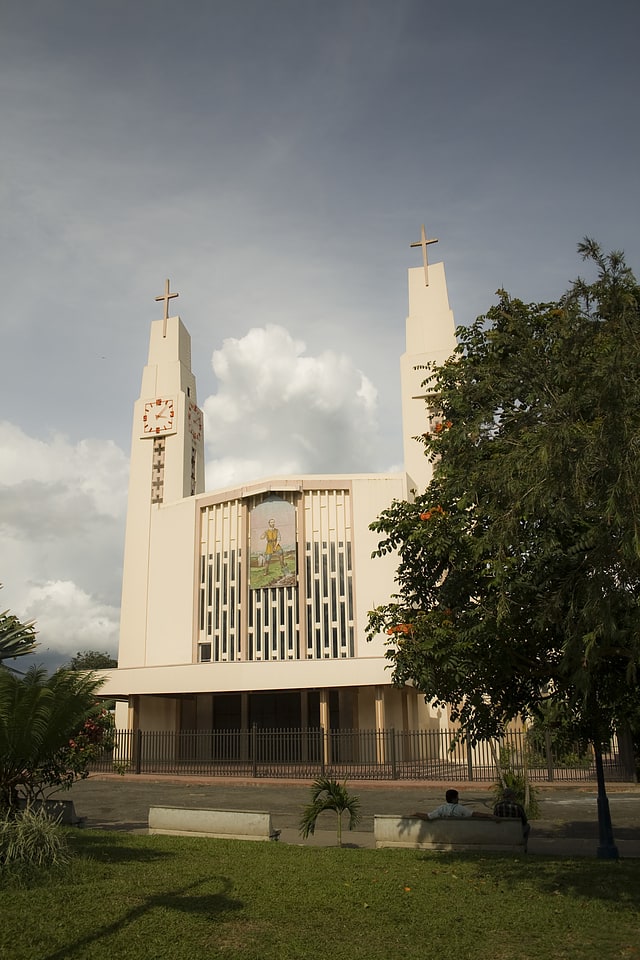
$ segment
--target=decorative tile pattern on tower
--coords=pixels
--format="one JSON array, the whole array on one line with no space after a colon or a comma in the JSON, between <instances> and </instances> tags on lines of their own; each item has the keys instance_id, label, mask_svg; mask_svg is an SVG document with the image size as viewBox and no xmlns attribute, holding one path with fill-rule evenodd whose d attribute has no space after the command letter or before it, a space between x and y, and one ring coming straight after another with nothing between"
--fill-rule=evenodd
<instances>
[{"instance_id":1,"label":"decorative tile pattern on tower","mask_svg":"<svg viewBox=\"0 0 640 960\"><path fill-rule=\"evenodd\" d=\"M151 485L151 503L163 503L164 483L165 450L166 442L165 437L156 437L153 441L152 480Z\"/></svg>"}]
</instances>

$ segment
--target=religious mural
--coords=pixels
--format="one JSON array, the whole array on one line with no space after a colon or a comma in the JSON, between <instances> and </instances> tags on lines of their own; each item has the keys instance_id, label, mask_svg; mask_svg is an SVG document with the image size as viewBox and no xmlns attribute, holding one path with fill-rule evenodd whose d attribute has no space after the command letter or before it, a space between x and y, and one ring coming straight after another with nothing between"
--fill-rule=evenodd
<instances>
[{"instance_id":1,"label":"religious mural","mask_svg":"<svg viewBox=\"0 0 640 960\"><path fill-rule=\"evenodd\" d=\"M296 550L296 513L294 504L278 498L273 498L262 502L250 512L250 588L255 589L270 587L295 585L297 565Z\"/></svg>"}]
</instances>

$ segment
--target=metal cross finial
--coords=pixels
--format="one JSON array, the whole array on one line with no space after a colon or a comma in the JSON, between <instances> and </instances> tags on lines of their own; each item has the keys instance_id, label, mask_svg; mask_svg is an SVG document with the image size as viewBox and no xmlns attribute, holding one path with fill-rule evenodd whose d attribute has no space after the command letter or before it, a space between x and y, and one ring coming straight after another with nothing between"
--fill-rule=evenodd
<instances>
[{"instance_id":1,"label":"metal cross finial","mask_svg":"<svg viewBox=\"0 0 640 960\"><path fill-rule=\"evenodd\" d=\"M428 275L428 266L427 247L429 244L438 242L437 238L431 239L427 239L424 224L421 226L421 240L410 244L411 247L421 247L422 249L425 280L425 286L429 286Z\"/></svg>"},{"instance_id":2,"label":"metal cross finial","mask_svg":"<svg viewBox=\"0 0 640 960\"><path fill-rule=\"evenodd\" d=\"M169 300L178 297L179 293L170 293L170 281L168 278L166 281L164 294L155 298L156 301L164 301L165 305L163 324L163 337L166 337L166 327L168 316Z\"/></svg>"}]
</instances>

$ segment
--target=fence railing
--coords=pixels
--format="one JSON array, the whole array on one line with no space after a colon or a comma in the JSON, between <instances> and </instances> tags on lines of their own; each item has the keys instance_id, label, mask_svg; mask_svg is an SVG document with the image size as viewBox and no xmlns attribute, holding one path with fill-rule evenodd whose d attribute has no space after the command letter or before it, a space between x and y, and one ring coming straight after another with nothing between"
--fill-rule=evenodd
<instances>
[{"instance_id":1,"label":"fence railing","mask_svg":"<svg viewBox=\"0 0 640 960\"><path fill-rule=\"evenodd\" d=\"M472 747L455 739L455 732L448 730L325 730L321 728L287 729L262 729L254 726L247 730L165 731L118 730L114 732L113 744L91 768L96 772L118 772L184 775L313 779L318 776L367 780L495 781L498 775L496 761L500 758L516 771L526 769L531 781L596 781L593 752L578 748L558 753L548 741L541 749L534 749L523 731L512 731L497 741L484 741ZM614 738L603 756L607 779L611 781L632 781L636 779L633 762Z\"/></svg>"}]
</instances>

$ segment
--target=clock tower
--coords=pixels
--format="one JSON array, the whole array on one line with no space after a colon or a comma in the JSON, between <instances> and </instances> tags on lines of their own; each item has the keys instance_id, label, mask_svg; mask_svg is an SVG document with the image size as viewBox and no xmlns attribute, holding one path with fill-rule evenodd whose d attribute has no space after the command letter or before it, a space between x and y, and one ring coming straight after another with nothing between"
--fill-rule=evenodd
<instances>
[{"instance_id":1,"label":"clock tower","mask_svg":"<svg viewBox=\"0 0 640 960\"><path fill-rule=\"evenodd\" d=\"M194 497L204 491L204 461L203 416L197 405L195 378L191 370L191 342L189 334L178 316L168 317L168 303L178 294L170 294L168 280L165 295L156 299L164 301L164 317L152 323L147 365L144 369L140 396L134 407L124 559L119 666L140 666L146 662L146 638L148 618L150 569L153 565L154 527L163 525L163 506ZM184 505L188 511L194 502Z\"/></svg>"}]
</instances>

